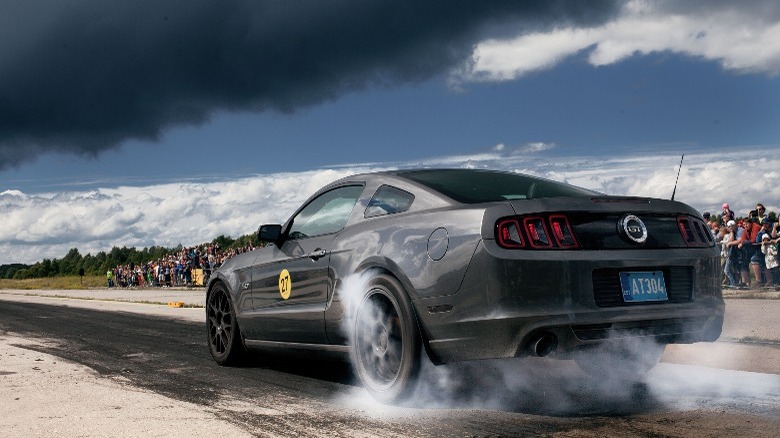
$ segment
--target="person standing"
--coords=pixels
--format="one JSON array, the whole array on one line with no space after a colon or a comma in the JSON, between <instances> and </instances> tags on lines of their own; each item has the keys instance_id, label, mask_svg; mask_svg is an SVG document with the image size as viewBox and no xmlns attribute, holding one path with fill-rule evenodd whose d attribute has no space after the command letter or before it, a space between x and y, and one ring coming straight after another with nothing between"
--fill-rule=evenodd
<instances>
[{"instance_id":1,"label":"person standing","mask_svg":"<svg viewBox=\"0 0 780 438\"><path fill-rule=\"evenodd\" d=\"M763 224L768 218L764 205L760 203L757 203L756 208L756 217L758 224Z\"/></svg>"},{"instance_id":2,"label":"person standing","mask_svg":"<svg viewBox=\"0 0 780 438\"><path fill-rule=\"evenodd\" d=\"M753 244L748 238L748 234L743 227L731 220L727 223L733 231L733 239L726 245L730 248L729 257L733 270L741 276L741 282L736 286L743 287L750 287L749 260L746 253L745 242L749 245Z\"/></svg>"},{"instance_id":3,"label":"person standing","mask_svg":"<svg viewBox=\"0 0 780 438\"><path fill-rule=\"evenodd\" d=\"M752 271L756 279L756 286L760 286L765 280L763 274L764 257L760 250L761 243L759 234L762 230L762 226L758 224L757 217L757 213L754 209L750 213L743 226L745 230L746 237L742 247L744 262L748 272L747 281L743 280L750 287L750 271Z\"/></svg>"},{"instance_id":4,"label":"person standing","mask_svg":"<svg viewBox=\"0 0 780 438\"><path fill-rule=\"evenodd\" d=\"M769 234L763 234L761 238L761 252L763 253L767 272L767 279L766 286L770 285L776 287L780 284L780 260L778 260L778 243L780 239L772 239Z\"/></svg>"},{"instance_id":5,"label":"person standing","mask_svg":"<svg viewBox=\"0 0 780 438\"><path fill-rule=\"evenodd\" d=\"M106 273L108 286L110 288L114 286L113 276L113 272L110 268Z\"/></svg>"},{"instance_id":6,"label":"person standing","mask_svg":"<svg viewBox=\"0 0 780 438\"><path fill-rule=\"evenodd\" d=\"M721 221L723 224L727 224L728 222L736 219L734 212L730 210L729 205L728 203L724 203L722 206L721 217Z\"/></svg>"},{"instance_id":7,"label":"person standing","mask_svg":"<svg viewBox=\"0 0 780 438\"><path fill-rule=\"evenodd\" d=\"M739 253L735 246L731 243L735 241L735 230L736 224L734 220L729 220L726 225L726 232L723 237L722 241L722 245L724 257L724 273L728 281L728 287L738 287L739 283L738 282L735 273L739 272Z\"/></svg>"}]
</instances>

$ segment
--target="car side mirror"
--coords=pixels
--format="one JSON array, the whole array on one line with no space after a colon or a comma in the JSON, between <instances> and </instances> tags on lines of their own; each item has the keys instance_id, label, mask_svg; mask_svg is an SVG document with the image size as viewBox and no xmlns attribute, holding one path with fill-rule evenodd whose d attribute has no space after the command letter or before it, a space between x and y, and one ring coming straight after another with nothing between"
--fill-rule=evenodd
<instances>
[{"instance_id":1,"label":"car side mirror","mask_svg":"<svg viewBox=\"0 0 780 438\"><path fill-rule=\"evenodd\" d=\"M276 243L280 240L282 228L282 225L276 224L261 225L258 231L258 236L259 240L263 241Z\"/></svg>"}]
</instances>

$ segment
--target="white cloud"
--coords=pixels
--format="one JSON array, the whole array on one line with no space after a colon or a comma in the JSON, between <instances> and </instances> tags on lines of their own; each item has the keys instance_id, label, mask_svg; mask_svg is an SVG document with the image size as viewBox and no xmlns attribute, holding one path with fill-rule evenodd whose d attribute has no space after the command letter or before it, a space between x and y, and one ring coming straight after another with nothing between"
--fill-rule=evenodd
<instances>
[{"instance_id":1,"label":"white cloud","mask_svg":"<svg viewBox=\"0 0 780 438\"><path fill-rule=\"evenodd\" d=\"M0 263L32 263L47 258L61 258L74 246L83 254L108 251L114 246L132 246L136 247L190 245L209 241L221 234L237 237L255 231L260 224L283 222L309 196L322 186L338 178L355 173L383 168L416 166L489 168L520 171L589 188L610 194L671 198L679 162L679 156L652 155L605 159L572 157L555 159L536 156L530 161L527 154L513 154L511 150L494 150L490 152L466 156L434 158L417 163L347 167L339 169L256 176L221 182L195 183L174 183L142 187L120 187L78 192L29 195L16 191L0 192L0 210L4 212L0 236ZM739 215L744 215L760 201L770 210L780 212L780 191L775 189L780 177L780 158L773 157L745 159L765 155L766 148L751 151L741 147L736 153L686 154L675 197L702 211L718 212L721 204L727 201Z\"/></svg>"},{"instance_id":2,"label":"white cloud","mask_svg":"<svg viewBox=\"0 0 780 438\"><path fill-rule=\"evenodd\" d=\"M528 152L536 153L545 151L550 150L556 147L556 144L552 143L538 142L531 142L520 148L519 152L523 153Z\"/></svg>"},{"instance_id":3,"label":"white cloud","mask_svg":"<svg viewBox=\"0 0 780 438\"><path fill-rule=\"evenodd\" d=\"M735 7L728 2L722 3L682 4L673 2L634 0L626 3L621 13L616 19L598 27L588 28L558 28L547 32L524 34L512 39L502 40L491 39L478 44L474 50L472 64L465 69L452 73L453 84L472 81L502 81L511 80L531 72L550 68L563 60L584 50L589 50L588 61L595 66L613 64L632 56L667 51L719 62L724 69L742 72L763 72L774 76L780 74L780 23L776 2L751 2L743 7ZM684 10L678 8L692 6Z\"/></svg>"},{"instance_id":4,"label":"white cloud","mask_svg":"<svg viewBox=\"0 0 780 438\"><path fill-rule=\"evenodd\" d=\"M326 183L355 172L352 170L326 170L287 174L263 175L230 181L206 183L175 183L143 187L124 187L100 189L87 192L27 195L17 191L0 192L0 208L4 213L4 223L0 230L0 264L20 262L29 263L46 258L61 258L70 248L77 247L82 254L108 251L114 246L148 247L152 245L175 246L180 243L187 245L209 241L221 234L237 237L254 231L262 223L281 222L310 195Z\"/></svg>"}]
</instances>

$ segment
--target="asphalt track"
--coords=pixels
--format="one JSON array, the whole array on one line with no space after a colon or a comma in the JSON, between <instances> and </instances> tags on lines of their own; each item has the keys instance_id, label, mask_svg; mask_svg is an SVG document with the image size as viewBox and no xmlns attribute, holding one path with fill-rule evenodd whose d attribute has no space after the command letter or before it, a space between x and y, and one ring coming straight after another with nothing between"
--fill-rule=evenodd
<instances>
[{"instance_id":1,"label":"asphalt track","mask_svg":"<svg viewBox=\"0 0 780 438\"><path fill-rule=\"evenodd\" d=\"M779 300L728 300L726 329L720 342L668 348L662 363L641 383L599 382L586 378L571 362L542 359L491 361L424 368L425 384L408 407L379 406L358 386L348 364L315 360L310 357L255 356L244 368L217 367L206 350L203 308L175 308L153 303L182 302L202 305L203 291L110 291L88 292L44 292L0 291L0 345L5 345L0 360L0 436L278 436L606 436L775 436L780 424ZM82 404L66 398L73 405L63 406L59 392L83 390ZM107 403L99 396L102 382L110 382L109 394L118 394ZM36 401L32 408L18 409L31 401Z\"/></svg>"}]
</instances>

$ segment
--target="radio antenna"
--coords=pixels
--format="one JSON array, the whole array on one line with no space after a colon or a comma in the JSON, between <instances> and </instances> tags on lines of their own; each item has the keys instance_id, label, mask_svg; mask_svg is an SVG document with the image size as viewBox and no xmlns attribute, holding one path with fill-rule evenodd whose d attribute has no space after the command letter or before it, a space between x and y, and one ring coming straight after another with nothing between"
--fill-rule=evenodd
<instances>
[{"instance_id":1,"label":"radio antenna","mask_svg":"<svg viewBox=\"0 0 780 438\"><path fill-rule=\"evenodd\" d=\"M678 170L677 178L676 179L674 188L673 193L671 199L673 201L675 197L676 190L682 165L684 157L684 155L683 153L681 159L680 164Z\"/></svg>"}]
</instances>

